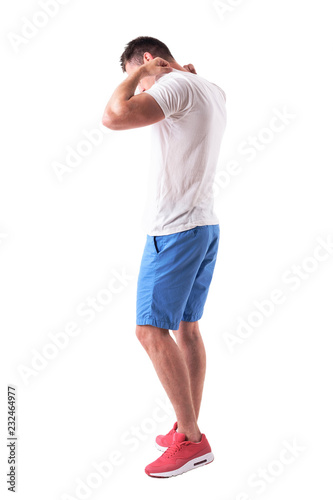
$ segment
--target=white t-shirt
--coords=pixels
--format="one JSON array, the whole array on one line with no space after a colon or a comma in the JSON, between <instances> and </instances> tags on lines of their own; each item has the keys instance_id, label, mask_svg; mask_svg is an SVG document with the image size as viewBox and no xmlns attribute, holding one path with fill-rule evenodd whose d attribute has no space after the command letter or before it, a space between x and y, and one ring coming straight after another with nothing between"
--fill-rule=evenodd
<instances>
[{"instance_id":1,"label":"white t-shirt","mask_svg":"<svg viewBox=\"0 0 333 500\"><path fill-rule=\"evenodd\" d=\"M152 132L152 144L150 174L148 182L148 197L143 218L143 228L148 235L165 235L187 230L196 226L218 224L219 220L214 211L213 185L222 139L226 125L225 93L220 87L195 74L174 69L173 71L157 77L154 85L147 91L159 104L166 118L151 126Z\"/></svg>"}]
</instances>

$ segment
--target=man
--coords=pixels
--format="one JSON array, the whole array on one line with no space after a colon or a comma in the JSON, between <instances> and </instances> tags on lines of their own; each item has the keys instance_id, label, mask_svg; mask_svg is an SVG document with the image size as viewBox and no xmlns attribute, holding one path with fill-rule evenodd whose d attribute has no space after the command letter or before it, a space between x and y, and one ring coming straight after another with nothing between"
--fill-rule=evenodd
<instances>
[{"instance_id":1,"label":"man","mask_svg":"<svg viewBox=\"0 0 333 500\"><path fill-rule=\"evenodd\" d=\"M197 422L201 403L206 367L205 350L198 323L202 315L215 265L219 242L219 221L213 209L213 183L222 139L226 124L225 94L221 88L197 75L192 65L183 67L178 64L165 44L153 37L139 37L129 43L121 57L121 68L129 75L115 90L105 109L102 124L113 130L123 130L152 125L151 183L144 221L147 238L141 263L137 286L136 335L148 354L175 411L177 422L168 434L156 438L157 448L164 452L158 459L146 467L145 472L151 477L171 477L210 463L214 457L206 436L200 432ZM169 334L169 330L173 331L176 343ZM135 95L137 87L140 93Z\"/></svg>"}]
</instances>

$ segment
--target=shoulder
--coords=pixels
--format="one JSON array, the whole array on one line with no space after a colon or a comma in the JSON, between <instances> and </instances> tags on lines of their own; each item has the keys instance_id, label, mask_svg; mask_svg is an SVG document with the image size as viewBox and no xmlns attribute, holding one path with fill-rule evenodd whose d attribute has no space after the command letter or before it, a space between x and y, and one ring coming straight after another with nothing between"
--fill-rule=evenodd
<instances>
[{"instance_id":1,"label":"shoulder","mask_svg":"<svg viewBox=\"0 0 333 500\"><path fill-rule=\"evenodd\" d=\"M177 81L188 82L190 81L189 76L196 76L189 72L184 72L179 70L173 69L174 70L169 73L167 73L160 75L156 78L156 83L159 83L169 81Z\"/></svg>"},{"instance_id":2,"label":"shoulder","mask_svg":"<svg viewBox=\"0 0 333 500\"><path fill-rule=\"evenodd\" d=\"M174 70L171 72L163 75L157 78L153 87L157 89L163 89L178 92L185 92L189 93L193 87L193 83L189 75L194 76L193 74L176 70Z\"/></svg>"}]
</instances>

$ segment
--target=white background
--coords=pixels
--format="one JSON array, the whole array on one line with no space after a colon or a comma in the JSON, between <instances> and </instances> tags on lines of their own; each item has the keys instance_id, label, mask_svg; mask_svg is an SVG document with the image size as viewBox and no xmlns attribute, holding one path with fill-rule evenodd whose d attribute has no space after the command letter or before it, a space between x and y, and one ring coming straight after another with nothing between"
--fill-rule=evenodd
<instances>
[{"instance_id":1,"label":"white background","mask_svg":"<svg viewBox=\"0 0 333 500\"><path fill-rule=\"evenodd\" d=\"M142 497L148 499L191 498L221 500L324 498L332 496L332 313L333 255L321 250L322 261L314 260L319 237L326 241L333 237L332 216L332 101L330 1L227 0L216 7L211 0L171 0L164 2L64 1L53 17L40 17L42 1L8 1L1 3L1 181L0 185L1 423L1 491L7 494L7 385L16 384L18 397L17 486L16 498L42 500L85 498L94 499ZM156 434L168 432L176 419L165 405L165 395L148 357L135 336L136 281L146 236L140 226L145 201L150 149L150 128L110 133L100 124L104 108L115 87L125 78L118 61L127 42L140 35L154 36L164 41L180 64L194 63L198 73L221 86L226 91L228 122L217 170L223 178L231 161L237 165L237 173L218 189L215 208L220 220L221 240L213 281L200 325L209 359L199 426L210 442L216 459L211 465L162 483L147 476L143 468L160 455L153 445ZM86 133L98 128L104 129L100 145L93 145L78 165L59 179L55 172L55 162L64 164L69 147L76 149ZM284 299L244 340L237 336L237 325L257 310L254 301L268 301L273 289L279 289ZM77 311L91 297L102 296L115 271L125 275L125 282L115 281L118 291L89 324ZM81 330L33 372L34 358L52 344L50 334L63 332L71 321ZM107 461L118 450L113 470L84 494L76 486L98 478L93 464ZM267 131L276 110L293 116L278 132ZM286 464L278 463L286 441L302 449ZM251 160L239 148L255 136L260 144ZM45 23L22 42L21 35L27 20ZM268 472L260 490L247 482L260 474L260 467ZM242 342L228 348L227 332ZM290 280L298 265L303 278Z\"/></svg>"}]
</instances>

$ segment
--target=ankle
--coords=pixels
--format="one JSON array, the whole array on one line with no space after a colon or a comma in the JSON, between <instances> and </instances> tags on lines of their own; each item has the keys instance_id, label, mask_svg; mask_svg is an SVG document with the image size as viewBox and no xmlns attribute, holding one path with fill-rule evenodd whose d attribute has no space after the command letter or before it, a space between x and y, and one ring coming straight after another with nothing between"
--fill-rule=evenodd
<instances>
[{"instance_id":1,"label":"ankle","mask_svg":"<svg viewBox=\"0 0 333 500\"><path fill-rule=\"evenodd\" d=\"M197 425L189 426L188 425L184 426L183 427L180 423L177 428L177 433L184 433L186 437L186 440L194 442L200 442L201 440L202 435Z\"/></svg>"},{"instance_id":2,"label":"ankle","mask_svg":"<svg viewBox=\"0 0 333 500\"><path fill-rule=\"evenodd\" d=\"M196 443L198 443L200 442L202 438L202 434L199 432L198 434L188 435L186 435L186 440Z\"/></svg>"}]
</instances>

